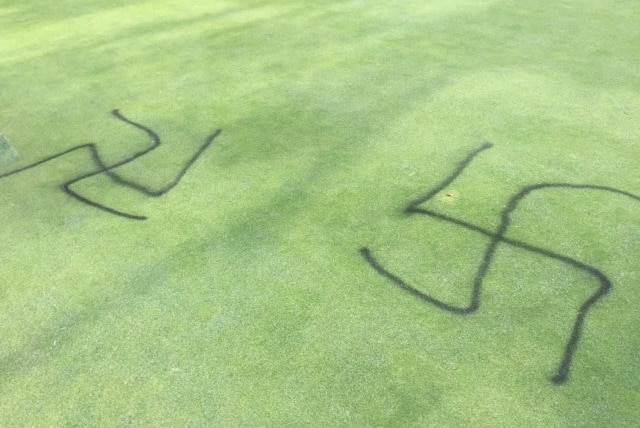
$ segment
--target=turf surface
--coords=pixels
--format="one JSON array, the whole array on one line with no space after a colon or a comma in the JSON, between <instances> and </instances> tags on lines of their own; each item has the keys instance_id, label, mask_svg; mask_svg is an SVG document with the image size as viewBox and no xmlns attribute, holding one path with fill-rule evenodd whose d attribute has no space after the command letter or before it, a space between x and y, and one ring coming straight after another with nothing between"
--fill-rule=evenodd
<instances>
[{"instance_id":1,"label":"turf surface","mask_svg":"<svg viewBox=\"0 0 640 428\"><path fill-rule=\"evenodd\" d=\"M556 187L530 193L508 216L509 228L502 228L510 200L526 187L548 182L603 186L638 195L640 148L640 4L634 1L402 1L385 4L368 1L193 1L0 1L0 132L7 138L0 154L0 426L637 426L640 396L640 293L640 202L628 196L584 188ZM599 288L594 273L512 244L508 239L573 259L602 273L612 285L588 310L565 383L552 383L581 307ZM368 248L382 266L424 294L457 307L467 306L487 248L496 241L482 279L481 304L472 314L449 312L402 289L367 263L361 249ZM487 141L493 144L433 197L420 199L450 175L467 155ZM443 215L488 231L489 235L426 215L407 215L404 208L418 200L417 209ZM85 146L31 168L26 167L80 145ZM125 218L96 205L148 219ZM111 115L114 109L143 129ZM163 143L139 156L153 144L153 134ZM75 197L60 186L71 183Z\"/></svg>"}]
</instances>

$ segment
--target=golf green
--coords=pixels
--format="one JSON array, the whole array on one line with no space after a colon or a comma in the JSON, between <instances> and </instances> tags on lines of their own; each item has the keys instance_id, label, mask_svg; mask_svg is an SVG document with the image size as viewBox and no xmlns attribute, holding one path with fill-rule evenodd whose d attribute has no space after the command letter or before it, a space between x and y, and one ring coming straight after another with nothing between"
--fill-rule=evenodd
<instances>
[{"instance_id":1,"label":"golf green","mask_svg":"<svg viewBox=\"0 0 640 428\"><path fill-rule=\"evenodd\" d=\"M0 1L0 427L50 426L533 427L635 427L640 416L640 269L640 4L636 1L428 0L226 1Z\"/></svg>"}]
</instances>

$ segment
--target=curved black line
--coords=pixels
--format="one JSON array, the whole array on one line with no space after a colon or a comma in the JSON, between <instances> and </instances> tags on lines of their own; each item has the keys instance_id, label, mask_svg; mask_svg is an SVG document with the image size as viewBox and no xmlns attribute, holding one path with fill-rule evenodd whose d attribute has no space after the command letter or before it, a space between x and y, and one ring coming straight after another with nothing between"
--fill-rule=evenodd
<instances>
[{"instance_id":1,"label":"curved black line","mask_svg":"<svg viewBox=\"0 0 640 428\"><path fill-rule=\"evenodd\" d=\"M557 385L566 382L574 355L580 338L587 313L595 303L607 294L613 285L608 277L598 269L570 257L557 253L517 240L505 237L511 221L511 215L523 199L534 191L553 188L563 188L605 191L629 197L640 202L640 196L629 192L606 186L565 183L541 183L527 186L511 197L507 205L501 212L501 221L496 233L462 220L419 207L422 203L426 202L454 181L480 152L491 146L486 144L470 153L446 179L423 196L410 203L405 210L406 213L427 215L482 234L491 239L485 250L483 257L474 279L470 300L468 306L456 306L437 299L419 290L388 270L376 259L367 247L360 248L360 253L373 269L399 287L418 298L439 308L450 312L464 315L475 312L480 307L482 283L493 261L498 243L504 243L536 253L564 263L592 275L599 283L599 287L578 309L570 337L566 343L561 361L555 374L550 380Z\"/></svg>"},{"instance_id":2,"label":"curved black line","mask_svg":"<svg viewBox=\"0 0 640 428\"><path fill-rule=\"evenodd\" d=\"M438 193L443 190L448 186L460 175L461 175L468 165L480 154L484 151L493 147L493 144L489 142L485 142L484 144L473 150L459 163L452 173L439 184L437 185L425 194L410 202L405 209L405 213L411 213L418 206L426 202L432 198Z\"/></svg>"},{"instance_id":3,"label":"curved black line","mask_svg":"<svg viewBox=\"0 0 640 428\"><path fill-rule=\"evenodd\" d=\"M1 179L26 171L80 149L88 149L94 162L100 169L83 174L62 184L61 188L66 194L79 201L105 212L125 218L135 220L144 220L148 218L141 215L128 213L109 207L101 203L85 197L73 190L71 186L80 181L101 174L105 174L115 183L135 190L152 197L158 197L166 193L177 185L188 170L200 156L213 142L220 133L220 129L216 130L206 138L204 143L199 147L191 158L187 160L174 178L163 188L156 190L133 181L123 178L112 170L131 162L159 147L161 143L160 137L151 129L126 117L119 110L115 109L110 113L118 119L145 132L153 140L151 145L111 165L106 165L100 155L96 143L87 143L79 145L45 158L36 162L0 175Z\"/></svg>"},{"instance_id":4,"label":"curved black line","mask_svg":"<svg viewBox=\"0 0 640 428\"><path fill-rule=\"evenodd\" d=\"M629 197L640 202L640 196L621 190L605 186L582 184L560 183L540 183L525 187L510 199L508 205L501 211L501 222L494 237L487 247L481 269L478 273L476 278L480 277L480 282L484 278L495 253L498 243L501 242L510 225L511 215L516 209L520 202L534 191L552 188L566 188L605 191ZM566 344L562 361L555 376L550 380L554 383L559 384L564 383L567 379L572 359L582 332L582 327L588 311L594 304L608 293L612 286L611 282L608 277L594 267L573 260L570 264L594 276L600 283L598 290L587 299L578 310L570 338ZM551 252L547 252L545 255L552 258ZM477 284L478 290L477 294L478 300L480 284Z\"/></svg>"},{"instance_id":5,"label":"curved black line","mask_svg":"<svg viewBox=\"0 0 640 428\"><path fill-rule=\"evenodd\" d=\"M50 161L63 156L76 150L86 148L90 150L95 148L95 143L85 143L71 148L48 157L42 159L32 164L4 173L0 174L0 179L6 178L8 177L22 172L33 168Z\"/></svg>"}]
</instances>

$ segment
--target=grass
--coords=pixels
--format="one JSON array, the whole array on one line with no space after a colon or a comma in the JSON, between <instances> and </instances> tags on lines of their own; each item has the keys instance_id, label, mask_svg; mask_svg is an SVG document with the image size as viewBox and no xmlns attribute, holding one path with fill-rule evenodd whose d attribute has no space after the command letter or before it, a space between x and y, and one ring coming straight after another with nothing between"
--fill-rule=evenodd
<instances>
[{"instance_id":1,"label":"grass","mask_svg":"<svg viewBox=\"0 0 640 428\"><path fill-rule=\"evenodd\" d=\"M2 134L0 134L0 165L5 166L11 163L16 162L19 158L18 154Z\"/></svg>"},{"instance_id":2,"label":"grass","mask_svg":"<svg viewBox=\"0 0 640 428\"><path fill-rule=\"evenodd\" d=\"M145 135L109 116L113 108L158 132L164 143L157 151L117 170L123 176L160 189L214 128L223 133L169 194L151 199L97 176L74 185L76 190L107 205L149 216L143 223L121 219L69 198L58 185L95 168L88 152L76 152L35 169L0 180L0 363L0 426L636 426L640 381L637 259L640 252L639 203L599 192L546 191L530 196L515 213L509 236L579 259L604 271L613 282L613 291L590 311L567 385L549 384L578 307L597 286L591 277L552 260L502 245L485 281L481 310L467 317L446 313L403 293L367 266L357 250L366 245L413 284L450 302L465 303L487 239L422 216L404 216L403 207L447 176L464 155L487 140L496 146L479 157L452 186L458 196L453 203L437 197L428 207L493 230L508 198L524 186L539 182L593 183L640 193L640 154L639 5L633 1L536 2L532 1L408 0L387 5L368 1L234 1L60 2L0 0L0 130L21 157L9 166L0 151L0 174L81 143L93 141L110 164L148 146Z\"/></svg>"}]
</instances>

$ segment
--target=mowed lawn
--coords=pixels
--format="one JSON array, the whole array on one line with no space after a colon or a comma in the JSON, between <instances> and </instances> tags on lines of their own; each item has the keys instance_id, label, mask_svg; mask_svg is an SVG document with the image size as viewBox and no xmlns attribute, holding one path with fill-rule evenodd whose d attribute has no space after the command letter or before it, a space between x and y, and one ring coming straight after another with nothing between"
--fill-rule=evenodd
<instances>
[{"instance_id":1,"label":"mowed lawn","mask_svg":"<svg viewBox=\"0 0 640 428\"><path fill-rule=\"evenodd\" d=\"M265 1L0 0L0 189L0 426L387 427L635 427L640 416L640 173L640 3L634 0L535 1L531 0ZM564 384L552 383L581 313L583 317ZM162 189L184 172L180 182L159 198L140 191ZM153 131L162 142L156 149L123 164L152 145ZM86 143L94 143L33 167L39 161ZM217 129L222 131L196 160L194 155ZM466 164L461 163L486 142L493 144ZM517 192L538 185L515 204ZM422 214L403 212L415 201ZM112 211L148 217L144 220L123 217ZM86 176L71 185L75 198L61 186ZM414 287L409 293L393 277ZM478 305L470 304L475 283Z\"/></svg>"}]
</instances>

